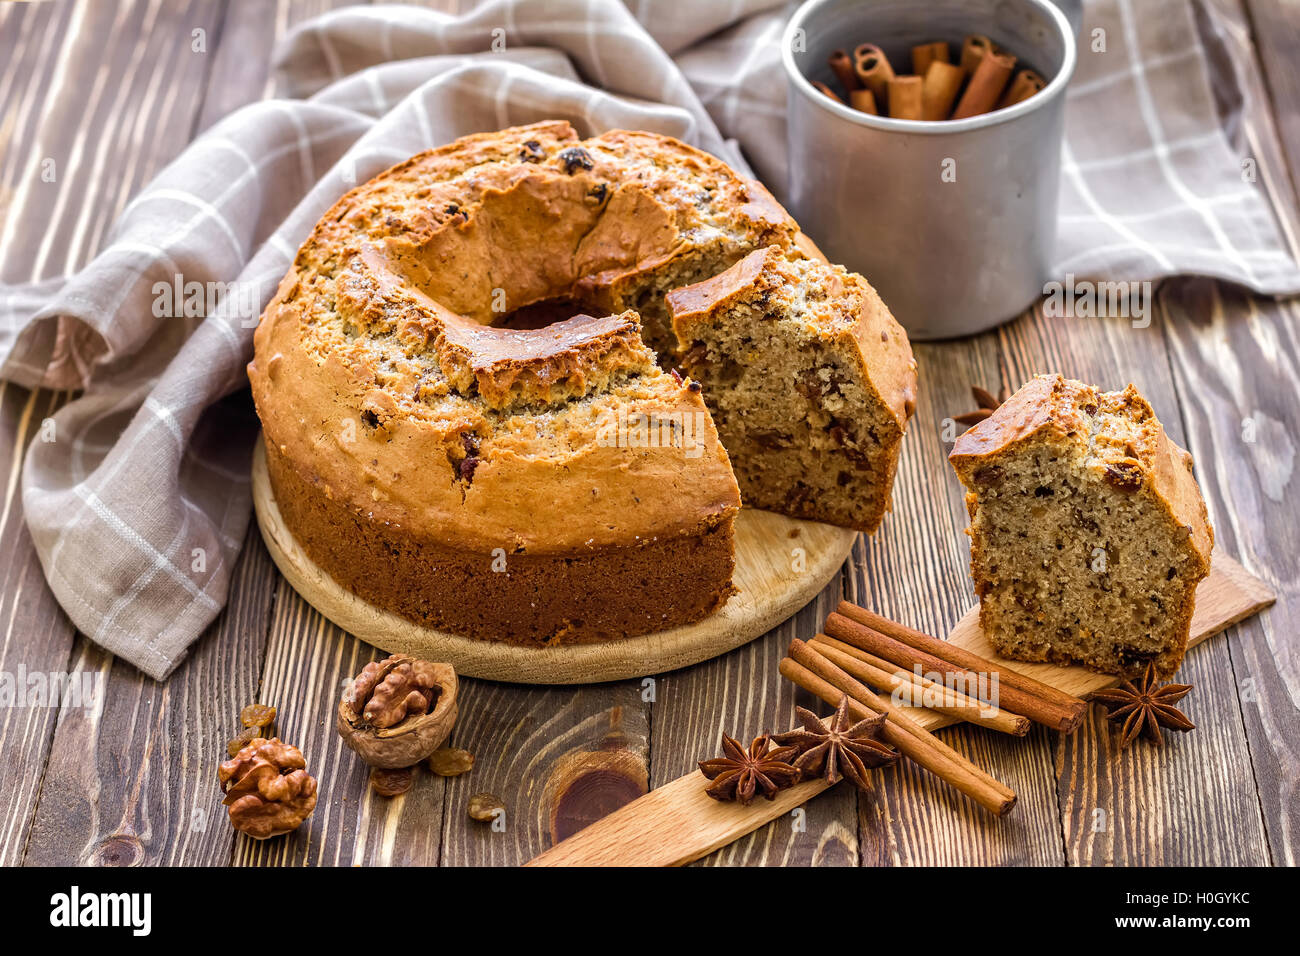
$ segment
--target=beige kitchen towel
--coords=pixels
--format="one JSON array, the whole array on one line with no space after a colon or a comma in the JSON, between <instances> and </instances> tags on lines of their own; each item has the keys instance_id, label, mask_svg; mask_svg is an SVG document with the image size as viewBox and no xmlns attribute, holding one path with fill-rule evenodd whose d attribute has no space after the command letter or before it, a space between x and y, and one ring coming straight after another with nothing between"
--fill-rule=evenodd
<instances>
[{"instance_id":1,"label":"beige kitchen towel","mask_svg":"<svg viewBox=\"0 0 1300 956\"><path fill-rule=\"evenodd\" d=\"M276 56L281 97L243 107L204 133L128 204L96 259L76 275L21 286L0 286L0 372L21 385L86 390L42 428L24 463L22 503L49 584L79 630L156 678L169 673L224 605L250 513L248 466L255 428L243 375L257 318L315 220L346 190L410 155L464 134L552 118L568 119L586 135L614 127L649 129L682 138L745 168L746 162L779 196L785 192L784 97L777 45L790 8L765 0L628 0L495 0L458 17L406 6L345 8L296 27ZM1133 279L1191 272L1222 276L1267 293L1300 290L1300 274L1260 187L1243 181L1237 119L1250 103L1210 93L1245 89L1236 71L1251 69L1224 9L1172 0L1098 0L1084 15L1107 35L1107 53L1083 55L1069 105L1059 260L1063 270ZM1205 43L1231 55L1207 57Z\"/></svg>"}]
</instances>

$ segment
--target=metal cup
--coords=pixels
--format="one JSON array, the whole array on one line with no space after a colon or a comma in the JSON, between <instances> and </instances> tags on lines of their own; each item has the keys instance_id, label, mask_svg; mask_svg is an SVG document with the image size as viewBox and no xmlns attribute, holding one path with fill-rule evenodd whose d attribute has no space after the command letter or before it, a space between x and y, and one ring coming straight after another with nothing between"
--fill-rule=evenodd
<instances>
[{"instance_id":1,"label":"metal cup","mask_svg":"<svg viewBox=\"0 0 1300 956\"><path fill-rule=\"evenodd\" d=\"M981 332L1016 315L1042 294L1054 253L1065 89L1077 61L1074 34L1065 16L1048 0L808 0L795 12L783 39L783 60L789 85L790 210L830 259L866 276L913 339L935 339ZM984 34L1048 80L1046 88L1015 106L956 121L905 121L863 113L829 99L811 84L812 79L837 86L827 60L832 51L869 41L882 48L899 74L910 72L910 49L916 44L946 39L957 54L964 35Z\"/></svg>"}]
</instances>

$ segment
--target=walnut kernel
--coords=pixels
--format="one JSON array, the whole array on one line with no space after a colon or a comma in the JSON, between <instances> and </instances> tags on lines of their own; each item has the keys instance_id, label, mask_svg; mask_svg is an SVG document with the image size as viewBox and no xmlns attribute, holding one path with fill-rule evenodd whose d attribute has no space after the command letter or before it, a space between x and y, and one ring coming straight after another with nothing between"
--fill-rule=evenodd
<instances>
[{"instance_id":1,"label":"walnut kernel","mask_svg":"<svg viewBox=\"0 0 1300 956\"><path fill-rule=\"evenodd\" d=\"M290 832L298 827L314 809L317 801L317 782L305 771L305 759L299 749L276 738L269 739L258 737L218 768L218 777L225 795L223 802L233 827L255 839L264 839Z\"/></svg>"},{"instance_id":2,"label":"walnut kernel","mask_svg":"<svg viewBox=\"0 0 1300 956\"><path fill-rule=\"evenodd\" d=\"M405 655L393 655L383 660L369 663L346 689L339 704L337 728L345 743L372 766L391 769L413 766L430 755L449 737L457 715L457 681L454 669L449 664L418 660Z\"/></svg>"}]
</instances>

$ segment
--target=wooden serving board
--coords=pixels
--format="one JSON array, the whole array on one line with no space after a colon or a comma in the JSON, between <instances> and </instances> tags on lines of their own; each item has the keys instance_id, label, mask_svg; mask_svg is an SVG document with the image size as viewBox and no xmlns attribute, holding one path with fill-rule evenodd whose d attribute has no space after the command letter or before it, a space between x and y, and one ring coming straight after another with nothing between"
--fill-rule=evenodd
<instances>
[{"instance_id":1,"label":"wooden serving board","mask_svg":"<svg viewBox=\"0 0 1300 956\"><path fill-rule=\"evenodd\" d=\"M756 800L748 807L715 801L705 794L706 778L697 770L652 791L609 814L530 861L529 866L669 866L689 863L784 815L829 787L822 779L806 782L779 793L774 801ZM1273 603L1275 596L1269 586L1228 557L1213 556L1211 574L1199 586L1188 646L1194 646ZM1007 661L1005 665L1079 697L1120 682L1118 678L1077 667ZM994 661L1004 661L995 655L979 627L977 606L969 610L949 634L947 640ZM933 711L908 707L911 717L929 730L955 723L955 719Z\"/></svg>"},{"instance_id":2,"label":"wooden serving board","mask_svg":"<svg viewBox=\"0 0 1300 956\"><path fill-rule=\"evenodd\" d=\"M425 627L372 605L343 588L307 556L283 522L270 485L263 446L257 442L252 469L253 500L260 530L269 552L282 574L306 601L341 628L386 651L448 662L462 675L525 684L597 683L662 673L715 657L761 636L809 603L837 573L851 550L858 532L815 522L795 520L767 512L743 509L735 522L736 567L732 579L738 591L720 611L695 624L609 643L536 648L472 639Z\"/></svg>"}]
</instances>

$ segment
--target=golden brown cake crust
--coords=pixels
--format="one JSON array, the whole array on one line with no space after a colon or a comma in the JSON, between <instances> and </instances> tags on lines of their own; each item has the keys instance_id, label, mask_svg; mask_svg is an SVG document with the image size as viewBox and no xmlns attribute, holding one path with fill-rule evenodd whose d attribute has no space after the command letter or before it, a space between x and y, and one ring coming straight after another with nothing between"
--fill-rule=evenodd
<instances>
[{"instance_id":1,"label":"golden brown cake crust","mask_svg":"<svg viewBox=\"0 0 1300 956\"><path fill-rule=\"evenodd\" d=\"M765 190L701 151L656 134L614 131L583 141L566 122L550 122L469 137L413 157L345 195L316 225L261 319L248 372L265 435L276 495L288 526L316 561L356 593L417 620L480 637L538 643L628 636L691 620L715 610L731 591L732 519L741 507L736 480L697 387L660 370L628 305L663 276L720 271L756 247L796 243L797 226ZM609 305L609 314L581 314L536 331L493 327L500 315L554 298ZM471 584L468 577L500 552L515 570ZM640 421L668 440L639 442L622 433ZM434 570L458 567L460 601ZM591 592L582 599L574 569L583 569ZM550 578L549 611L533 608ZM466 593L496 606L467 609Z\"/></svg>"},{"instance_id":2,"label":"golden brown cake crust","mask_svg":"<svg viewBox=\"0 0 1300 956\"><path fill-rule=\"evenodd\" d=\"M1054 442L1086 446L1090 428L1079 408L1097 400L1098 390L1059 374L1037 376L1009 398L994 414L958 437L948 459L968 488L974 486L973 474L980 464L1046 432ZM1214 536L1203 497L1193 474L1194 462L1191 454L1171 441L1147 401L1131 383L1120 393L1109 393L1117 404L1127 407L1147 426L1139 431L1139 440L1122 446L1093 446L1098 460L1124 474L1126 479L1147 488L1153 499L1166 509L1174 522L1189 529L1190 542L1208 575Z\"/></svg>"}]
</instances>

